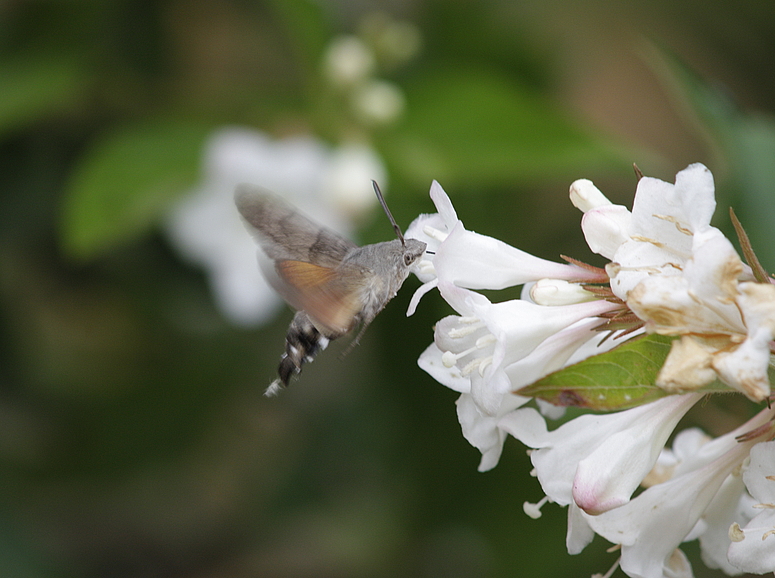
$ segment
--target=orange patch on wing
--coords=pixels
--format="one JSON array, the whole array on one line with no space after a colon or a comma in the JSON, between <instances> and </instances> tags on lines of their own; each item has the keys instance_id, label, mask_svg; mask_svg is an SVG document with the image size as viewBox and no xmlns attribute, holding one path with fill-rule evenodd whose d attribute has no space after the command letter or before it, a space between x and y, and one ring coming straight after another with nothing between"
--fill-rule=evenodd
<instances>
[{"instance_id":1,"label":"orange patch on wing","mask_svg":"<svg viewBox=\"0 0 775 578\"><path fill-rule=\"evenodd\" d=\"M336 278L336 273L334 269L329 268L302 261L284 260L276 263L277 270L281 277L293 286L300 290L305 290L324 285L329 283Z\"/></svg>"},{"instance_id":2,"label":"orange patch on wing","mask_svg":"<svg viewBox=\"0 0 775 578\"><path fill-rule=\"evenodd\" d=\"M327 328L329 335L342 334L350 330L354 322L354 318L362 306L358 297L359 283L354 279L345 276L333 269L301 261L285 260L276 262L277 271L292 293L286 296L294 306L305 311L314 319Z\"/></svg>"}]
</instances>

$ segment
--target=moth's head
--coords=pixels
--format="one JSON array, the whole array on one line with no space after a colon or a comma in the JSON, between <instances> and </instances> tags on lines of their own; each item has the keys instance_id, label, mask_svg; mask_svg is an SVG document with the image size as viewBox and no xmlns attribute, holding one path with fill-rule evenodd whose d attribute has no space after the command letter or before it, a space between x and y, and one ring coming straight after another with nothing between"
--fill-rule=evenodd
<instances>
[{"instance_id":1,"label":"moth's head","mask_svg":"<svg viewBox=\"0 0 775 578\"><path fill-rule=\"evenodd\" d=\"M415 239L405 239L402 248L402 255L401 255L403 266L409 268L417 261L421 259L427 247L426 243Z\"/></svg>"}]
</instances>

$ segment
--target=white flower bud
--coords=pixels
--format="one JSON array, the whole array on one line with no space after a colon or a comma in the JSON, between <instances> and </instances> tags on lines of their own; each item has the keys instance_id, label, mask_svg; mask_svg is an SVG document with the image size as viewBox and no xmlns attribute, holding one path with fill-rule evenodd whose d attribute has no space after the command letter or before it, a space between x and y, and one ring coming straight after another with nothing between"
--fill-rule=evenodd
<instances>
[{"instance_id":1,"label":"white flower bud","mask_svg":"<svg viewBox=\"0 0 775 578\"><path fill-rule=\"evenodd\" d=\"M395 84L380 80L372 80L361 86L353 94L353 106L356 113L365 123L383 125L395 121L403 112L405 105L404 95Z\"/></svg>"},{"instance_id":2,"label":"white flower bud","mask_svg":"<svg viewBox=\"0 0 775 578\"><path fill-rule=\"evenodd\" d=\"M371 50L357 37L348 35L339 37L333 40L329 45L324 56L323 65L324 72L328 79L335 85L344 86L352 85L366 78L373 70L375 66L375 59Z\"/></svg>"},{"instance_id":3,"label":"white flower bud","mask_svg":"<svg viewBox=\"0 0 775 578\"><path fill-rule=\"evenodd\" d=\"M562 280L556 279L541 279L534 284L530 290L530 296L535 304L547 306L559 306L575 304L593 300L595 296L577 284Z\"/></svg>"},{"instance_id":4,"label":"white flower bud","mask_svg":"<svg viewBox=\"0 0 775 578\"><path fill-rule=\"evenodd\" d=\"M570 190L570 199L574 206L585 213L590 210L612 204L602 192L588 179L579 179L572 183Z\"/></svg>"}]
</instances>

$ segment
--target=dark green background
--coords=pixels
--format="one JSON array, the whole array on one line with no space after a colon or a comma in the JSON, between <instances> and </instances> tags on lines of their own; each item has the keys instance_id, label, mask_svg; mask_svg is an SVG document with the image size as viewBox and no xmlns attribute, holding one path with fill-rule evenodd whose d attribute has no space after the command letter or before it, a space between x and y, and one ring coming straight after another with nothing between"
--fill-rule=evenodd
<instances>
[{"instance_id":1,"label":"dark green background","mask_svg":"<svg viewBox=\"0 0 775 578\"><path fill-rule=\"evenodd\" d=\"M630 205L636 180L629 163L668 181L690 162L705 162L717 177L721 227L729 205L734 205L766 267L775 268L771 228L775 211L775 133L772 117L775 88L775 4L769 1L542 2L443 0L377 2L40 0L3 2L0 13L0 575L28 577L374 577L583 576L605 571L615 559L601 539L576 558L564 554L565 511L549 505L537 522L522 514L522 502L541 499L523 447L509 439L500 466L486 474L476 473L479 455L461 436L452 393L419 370L415 360L432 339L432 324L450 311L435 292L425 297L415 317L403 314L417 281L413 278L342 362L338 343L305 370L303 378L275 400L262 397L281 351L290 310L260 330L237 329L218 316L201 271L185 266L171 249L157 227L169 203L197 182L203 137L226 123L250 126L280 136L299 126L335 143L343 131L339 113L322 97L317 68L323 46L337 33L354 31L361 16L378 9L416 24L424 38L422 54L389 76L406 93L407 113L398 124L375 131L372 139L391 172L391 209L402 225L433 208L427 195L431 177L440 179L468 228L497 237L548 259L564 253L601 264L585 247L566 189L575 178L590 177L615 201ZM715 433L727 432L750 407L729 397L722 406L709 403L689 419ZM392 231L376 212L361 242L389 239ZM128 220L128 208L140 203L147 211ZM696 576L716 576L695 562Z\"/></svg>"}]
</instances>

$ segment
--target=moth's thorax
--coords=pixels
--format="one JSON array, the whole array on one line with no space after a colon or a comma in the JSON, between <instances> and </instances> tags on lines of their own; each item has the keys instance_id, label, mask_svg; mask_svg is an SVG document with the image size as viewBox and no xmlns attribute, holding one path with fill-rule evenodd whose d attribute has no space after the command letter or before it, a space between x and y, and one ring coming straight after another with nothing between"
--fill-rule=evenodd
<instances>
[{"instance_id":1,"label":"moth's thorax","mask_svg":"<svg viewBox=\"0 0 775 578\"><path fill-rule=\"evenodd\" d=\"M364 316L368 318L372 312L367 309L374 308L373 315L381 310L384 306L398 291L411 270L411 266L424 252L426 247L425 243L412 239L407 239L403 245L400 240L396 239L390 241L369 245L352 250L343 261L343 265L354 265L362 268L367 271L366 281L362 290L362 298L364 306Z\"/></svg>"}]
</instances>

